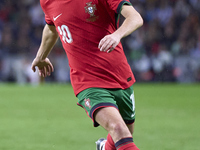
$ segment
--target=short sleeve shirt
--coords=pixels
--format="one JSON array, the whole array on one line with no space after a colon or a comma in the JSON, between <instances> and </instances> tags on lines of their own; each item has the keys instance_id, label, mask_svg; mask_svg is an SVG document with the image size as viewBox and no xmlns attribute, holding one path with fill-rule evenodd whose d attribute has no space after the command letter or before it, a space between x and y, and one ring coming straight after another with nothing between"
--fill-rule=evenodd
<instances>
[{"instance_id":1,"label":"short sleeve shirt","mask_svg":"<svg viewBox=\"0 0 200 150\"><path fill-rule=\"evenodd\" d=\"M84 90L91 87L108 88L118 88L125 89L131 86L135 81L134 76L125 56L122 45L120 42L115 49L110 53L102 52L98 49L98 45L100 41L105 35L112 34L118 27L119 16L122 6L125 4L132 5L128 0L40 0L42 8L45 14L45 19L47 24L55 26L62 42L62 44L68 57L70 68L70 76L75 95ZM62 66L65 67L65 64Z\"/></svg>"}]
</instances>

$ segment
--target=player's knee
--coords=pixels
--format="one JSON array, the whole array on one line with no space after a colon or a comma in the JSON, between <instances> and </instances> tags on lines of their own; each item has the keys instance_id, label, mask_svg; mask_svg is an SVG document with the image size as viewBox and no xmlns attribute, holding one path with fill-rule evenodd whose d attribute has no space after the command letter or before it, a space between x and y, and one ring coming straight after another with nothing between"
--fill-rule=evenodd
<instances>
[{"instance_id":1,"label":"player's knee","mask_svg":"<svg viewBox=\"0 0 200 150\"><path fill-rule=\"evenodd\" d=\"M112 132L115 133L121 134L125 132L126 128L126 125L125 127L124 123L119 122L115 122L113 123L109 123L109 132L112 133Z\"/></svg>"}]
</instances>

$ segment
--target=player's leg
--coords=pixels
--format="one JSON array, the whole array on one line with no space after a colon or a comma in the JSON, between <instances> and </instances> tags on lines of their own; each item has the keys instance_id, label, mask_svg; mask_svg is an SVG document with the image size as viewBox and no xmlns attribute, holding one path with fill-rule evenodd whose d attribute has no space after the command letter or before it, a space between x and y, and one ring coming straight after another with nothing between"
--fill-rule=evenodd
<instances>
[{"instance_id":1,"label":"player's leg","mask_svg":"<svg viewBox=\"0 0 200 150\"><path fill-rule=\"evenodd\" d=\"M121 139L125 137L129 137L132 136L128 128L124 122L119 112L116 108L112 107L105 107L97 110L94 114L94 118L96 122L97 122L103 127L107 130L112 137L114 142L116 142Z\"/></svg>"},{"instance_id":2,"label":"player's leg","mask_svg":"<svg viewBox=\"0 0 200 150\"><path fill-rule=\"evenodd\" d=\"M116 150L115 144L110 134L108 134L106 139L99 139L97 143L100 148L102 146L99 144L105 144L105 149L112 150ZM127 126L129 130L131 133L132 135L134 131L134 123L131 124L127 124Z\"/></svg>"},{"instance_id":3,"label":"player's leg","mask_svg":"<svg viewBox=\"0 0 200 150\"><path fill-rule=\"evenodd\" d=\"M107 130L110 135L110 137L108 134L109 139L113 140L113 141L115 144L115 149L112 143L110 143L107 141L105 146L105 150L116 150L114 149L121 150L139 150L133 142L132 135L127 126L123 120L119 112L116 108L112 107L106 107L104 108L99 109L94 113L94 117L96 121L97 122L103 127ZM109 146L107 145L110 144Z\"/></svg>"},{"instance_id":4,"label":"player's leg","mask_svg":"<svg viewBox=\"0 0 200 150\"><path fill-rule=\"evenodd\" d=\"M127 126L129 130L131 133L132 135L134 132L134 123L130 124L127 124Z\"/></svg>"},{"instance_id":5,"label":"player's leg","mask_svg":"<svg viewBox=\"0 0 200 150\"><path fill-rule=\"evenodd\" d=\"M108 134L106 139L102 138L100 139L96 142L97 146L98 148L99 146L99 150L103 145L105 148L105 149L110 150L116 150L115 144L110 134L108 132ZM134 131L134 123L131 124L127 124L127 126L129 130L131 133L132 135Z\"/></svg>"},{"instance_id":6,"label":"player's leg","mask_svg":"<svg viewBox=\"0 0 200 150\"><path fill-rule=\"evenodd\" d=\"M104 122L110 123L108 127L105 126L105 128L111 127L111 129L115 129L119 129L118 130L117 134L114 134L115 140L116 142L117 138L121 140L118 140L114 145L112 142L113 141L110 135L108 135L108 139L110 139L112 147L112 149L107 149L110 150L116 150L115 145L119 148L121 148L118 150L124 150L124 146L126 147L129 142L133 144L134 145L132 141L132 136L122 118L118 110L118 106L116 104L115 97L113 93L111 93L111 91L115 91L115 93L119 93L117 91L113 90L109 90L97 88L90 88L83 91L77 95L78 99L79 99L78 104L79 106L83 107L86 111L88 115L93 120L95 128L99 125L94 117L97 114L104 114L99 118L109 118L112 120L107 120ZM133 120L133 118L129 119L128 120L129 125ZM114 130L110 130L112 134L112 131L116 131ZM128 95L128 99L131 99L129 98L129 93ZM114 112L110 114L109 112ZM109 111L107 111L108 109L109 107ZM131 113L132 117L133 113ZM121 137L117 137L120 135ZM134 148L130 149L134 150ZM119 138L123 137L122 138L122 139ZM109 117L106 116L108 115ZM108 143L107 141L106 144Z\"/></svg>"},{"instance_id":7,"label":"player's leg","mask_svg":"<svg viewBox=\"0 0 200 150\"><path fill-rule=\"evenodd\" d=\"M134 131L135 112L135 103L134 98L133 87L131 87L125 90L115 90L117 91L112 90L112 95L115 95L115 99L118 105L120 112L120 113L125 121L129 130L131 134L132 135ZM114 143L109 133L107 137L107 142L105 143L105 147L108 147L109 150L114 150L116 149Z\"/></svg>"}]
</instances>

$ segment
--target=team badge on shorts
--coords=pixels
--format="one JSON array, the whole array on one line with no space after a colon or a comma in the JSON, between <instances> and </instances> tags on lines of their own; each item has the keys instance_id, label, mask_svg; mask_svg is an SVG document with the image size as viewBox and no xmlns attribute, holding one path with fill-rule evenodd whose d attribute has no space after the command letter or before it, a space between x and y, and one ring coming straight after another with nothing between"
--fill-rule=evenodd
<instances>
[{"instance_id":1,"label":"team badge on shorts","mask_svg":"<svg viewBox=\"0 0 200 150\"><path fill-rule=\"evenodd\" d=\"M83 8L85 8L85 12L89 14L90 14L90 18L87 19L87 21L89 21L93 22L97 20L98 18L99 17L94 15L96 14L94 14L97 9L95 4L92 4L92 2L89 2L85 4L88 5Z\"/></svg>"},{"instance_id":2,"label":"team badge on shorts","mask_svg":"<svg viewBox=\"0 0 200 150\"><path fill-rule=\"evenodd\" d=\"M91 109L90 101L89 97L88 99L85 98L84 102L85 100L85 107L89 107Z\"/></svg>"}]
</instances>

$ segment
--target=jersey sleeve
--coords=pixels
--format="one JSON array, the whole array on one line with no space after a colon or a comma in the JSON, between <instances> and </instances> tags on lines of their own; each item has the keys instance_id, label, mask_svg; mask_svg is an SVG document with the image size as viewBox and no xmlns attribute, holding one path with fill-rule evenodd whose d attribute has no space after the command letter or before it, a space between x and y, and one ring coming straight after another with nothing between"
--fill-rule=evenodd
<instances>
[{"instance_id":1,"label":"jersey sleeve","mask_svg":"<svg viewBox=\"0 0 200 150\"><path fill-rule=\"evenodd\" d=\"M121 9L124 4L131 5L132 5L129 0L107 0L107 2L111 10L115 11L118 15L119 14L121 13Z\"/></svg>"},{"instance_id":2,"label":"jersey sleeve","mask_svg":"<svg viewBox=\"0 0 200 150\"><path fill-rule=\"evenodd\" d=\"M45 5L45 1L44 0L40 0L40 4L43 11L45 15L45 22L49 25L54 25L54 24L50 17L46 14L45 10L46 6Z\"/></svg>"},{"instance_id":3,"label":"jersey sleeve","mask_svg":"<svg viewBox=\"0 0 200 150\"><path fill-rule=\"evenodd\" d=\"M54 25L53 20L52 22L49 16L45 14L45 20L48 25Z\"/></svg>"}]
</instances>

